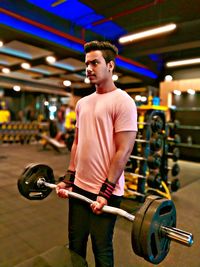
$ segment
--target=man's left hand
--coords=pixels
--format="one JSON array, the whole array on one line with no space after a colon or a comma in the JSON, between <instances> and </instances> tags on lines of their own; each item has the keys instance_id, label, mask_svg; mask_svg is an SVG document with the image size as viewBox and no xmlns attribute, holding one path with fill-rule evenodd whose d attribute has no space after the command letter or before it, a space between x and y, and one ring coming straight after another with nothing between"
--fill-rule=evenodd
<instances>
[{"instance_id":1,"label":"man's left hand","mask_svg":"<svg viewBox=\"0 0 200 267\"><path fill-rule=\"evenodd\" d=\"M103 205L107 205L107 201L104 197L98 196L97 197L96 201L95 201L90 205L92 209L92 210L95 214L99 214L103 213L102 208L105 206Z\"/></svg>"}]
</instances>

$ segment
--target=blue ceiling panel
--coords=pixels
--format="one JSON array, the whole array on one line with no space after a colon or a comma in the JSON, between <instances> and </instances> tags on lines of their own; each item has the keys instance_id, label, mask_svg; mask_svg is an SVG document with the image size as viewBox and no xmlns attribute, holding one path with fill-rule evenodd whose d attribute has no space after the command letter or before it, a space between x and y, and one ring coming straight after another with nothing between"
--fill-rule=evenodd
<instances>
[{"instance_id":1,"label":"blue ceiling panel","mask_svg":"<svg viewBox=\"0 0 200 267\"><path fill-rule=\"evenodd\" d=\"M86 5L77 0L69 0L53 7L52 4L56 1L54 0L48 0L44 1L38 0L27 0L28 2L49 12L72 22L73 23L86 29L88 29L104 37L104 38L113 39L117 37L115 36L121 36L121 35L126 33L126 31L115 23L111 21L106 22L96 25L91 25L94 23L105 18L101 15L97 14L94 10L90 8ZM115 33L115 35L112 34Z\"/></svg>"},{"instance_id":2,"label":"blue ceiling panel","mask_svg":"<svg viewBox=\"0 0 200 267\"><path fill-rule=\"evenodd\" d=\"M56 43L60 45L68 48L73 50L74 51L83 53L84 51L83 45L74 41L68 40L70 39L65 38L53 33L43 29L30 24L25 22L22 20L17 19L2 13L1 14L1 24L5 25L20 31L33 35L42 39L48 40L48 41Z\"/></svg>"}]
</instances>

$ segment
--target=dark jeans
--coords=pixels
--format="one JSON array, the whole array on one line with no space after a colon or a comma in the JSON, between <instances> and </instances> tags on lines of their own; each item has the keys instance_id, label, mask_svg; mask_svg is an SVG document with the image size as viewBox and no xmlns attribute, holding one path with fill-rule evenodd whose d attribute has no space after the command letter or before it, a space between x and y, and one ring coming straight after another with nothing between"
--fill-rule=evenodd
<instances>
[{"instance_id":1,"label":"dark jeans","mask_svg":"<svg viewBox=\"0 0 200 267\"><path fill-rule=\"evenodd\" d=\"M114 227L116 220L116 215L105 213L98 215L94 214L91 209L89 204L78 199L70 198L69 201L69 224L68 228L69 232L69 248L84 258L86 258L88 236L91 235L92 246L95 259L96 267L114 267L113 252L113 243L112 245ZM96 195L85 191L75 186L73 191L83 195L93 200L96 200ZM108 203L109 206L120 207L121 197L116 196L112 196Z\"/></svg>"}]
</instances>

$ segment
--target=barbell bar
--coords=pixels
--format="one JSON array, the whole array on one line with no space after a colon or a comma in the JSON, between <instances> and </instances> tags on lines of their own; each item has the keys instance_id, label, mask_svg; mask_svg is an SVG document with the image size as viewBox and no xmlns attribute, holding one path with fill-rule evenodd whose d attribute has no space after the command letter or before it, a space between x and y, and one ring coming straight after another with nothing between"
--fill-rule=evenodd
<instances>
[{"instance_id":1,"label":"barbell bar","mask_svg":"<svg viewBox=\"0 0 200 267\"><path fill-rule=\"evenodd\" d=\"M132 159L143 161L147 161L147 163L149 167L149 168L154 169L156 169L160 167L161 163L161 157L158 153L154 153L156 154L150 155L146 158L141 156L132 155L131 154L129 158Z\"/></svg>"},{"instance_id":2,"label":"barbell bar","mask_svg":"<svg viewBox=\"0 0 200 267\"><path fill-rule=\"evenodd\" d=\"M121 216L125 218L133 223L131 236L132 240L132 247L134 252L139 256L154 264L160 263L167 255L169 251L171 241L175 241L183 245L190 247L193 243L193 236L192 234L176 228L176 209L174 203L170 200L155 196L148 196L140 209L133 215L121 209L105 205L102 210L105 212ZM18 188L22 196L31 200L41 200L47 197L56 186L53 171L49 166L42 164L31 164L26 167L18 181ZM69 197L77 198L90 204L92 204L93 200L79 194L63 189Z\"/></svg>"}]
</instances>

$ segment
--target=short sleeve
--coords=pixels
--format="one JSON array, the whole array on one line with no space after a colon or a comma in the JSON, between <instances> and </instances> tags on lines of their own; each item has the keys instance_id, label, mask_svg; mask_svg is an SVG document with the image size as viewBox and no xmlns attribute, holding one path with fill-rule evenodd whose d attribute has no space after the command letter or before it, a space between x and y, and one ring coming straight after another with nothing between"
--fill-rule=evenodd
<instances>
[{"instance_id":1,"label":"short sleeve","mask_svg":"<svg viewBox=\"0 0 200 267\"><path fill-rule=\"evenodd\" d=\"M114 129L115 132L126 131L137 131L137 109L134 101L130 96L126 95L120 100L121 101L117 103L116 108L115 118Z\"/></svg>"}]
</instances>

